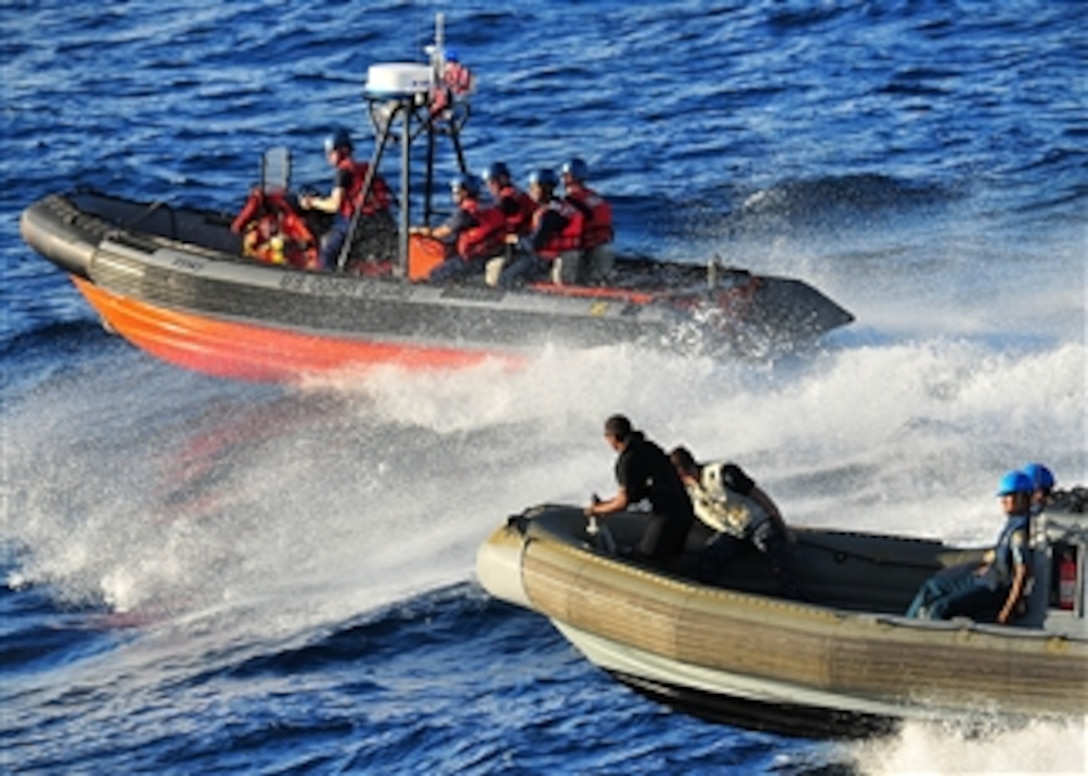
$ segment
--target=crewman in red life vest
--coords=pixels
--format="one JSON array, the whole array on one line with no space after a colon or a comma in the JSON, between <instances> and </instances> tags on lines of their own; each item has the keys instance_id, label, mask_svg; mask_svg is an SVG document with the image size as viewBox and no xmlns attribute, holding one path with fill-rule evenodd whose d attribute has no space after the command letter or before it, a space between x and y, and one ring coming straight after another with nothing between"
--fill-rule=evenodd
<instances>
[{"instance_id":1,"label":"crewman in red life vest","mask_svg":"<svg viewBox=\"0 0 1088 776\"><path fill-rule=\"evenodd\" d=\"M611 205L599 194L585 185L590 172L587 163L579 157L573 157L562 166L561 171L566 200L580 209L585 219L583 245L585 265L589 282L601 282L606 280L614 265L614 254L611 246L614 236L613 218Z\"/></svg>"},{"instance_id":2,"label":"crewman in red life vest","mask_svg":"<svg viewBox=\"0 0 1088 776\"><path fill-rule=\"evenodd\" d=\"M451 182L451 194L457 207L446 222L433 229L426 227L412 228L412 233L430 237L440 241L446 246L446 259L432 270L428 277L430 282L445 282L473 274L482 274L487 260L503 253L506 220L502 212L496 207L482 205L479 201L481 186L479 179L473 175L462 175Z\"/></svg>"},{"instance_id":3,"label":"crewman in red life vest","mask_svg":"<svg viewBox=\"0 0 1088 776\"><path fill-rule=\"evenodd\" d=\"M509 287L535 280L551 271L556 260L562 256L572 258L576 263L581 252L584 218L580 210L554 194L560 180L552 168L543 168L532 172L529 181L529 194L538 205L532 217L531 233L521 241L519 255L502 270L498 278L498 286Z\"/></svg>"},{"instance_id":4,"label":"crewman in red life vest","mask_svg":"<svg viewBox=\"0 0 1088 776\"><path fill-rule=\"evenodd\" d=\"M529 234L536 205L530 196L516 187L513 183L507 165L501 161L491 164L485 171L485 180L494 201L506 217L506 234L521 237Z\"/></svg>"},{"instance_id":5,"label":"crewman in red life vest","mask_svg":"<svg viewBox=\"0 0 1088 776\"><path fill-rule=\"evenodd\" d=\"M447 118L446 111L450 109L456 101L467 99L475 88L475 77L468 67L460 63L459 53L452 47L442 48L441 75L440 82L432 89L430 109L433 116ZM433 57L437 53L428 46L427 48Z\"/></svg>"},{"instance_id":6,"label":"crewman in red life vest","mask_svg":"<svg viewBox=\"0 0 1088 776\"><path fill-rule=\"evenodd\" d=\"M231 225L231 231L242 236L242 255L272 264L287 264L302 269L318 269L317 242L311 230L289 201L285 191L278 189L267 190L257 185L251 191L243 208Z\"/></svg>"},{"instance_id":7,"label":"crewman in red life vest","mask_svg":"<svg viewBox=\"0 0 1088 776\"><path fill-rule=\"evenodd\" d=\"M299 206L305 210L314 210L335 215L333 225L324 236L319 256L320 265L326 269L336 269L340 253L357 209L361 209L360 215L365 218L378 217L391 221L390 209L392 198L389 188L380 175L375 174L365 203L360 200L369 167L369 163L356 161L353 157L353 144L349 133L344 128L336 128L326 139L324 145L327 160L335 169L335 179L330 194L325 197L306 195L299 198Z\"/></svg>"}]
</instances>

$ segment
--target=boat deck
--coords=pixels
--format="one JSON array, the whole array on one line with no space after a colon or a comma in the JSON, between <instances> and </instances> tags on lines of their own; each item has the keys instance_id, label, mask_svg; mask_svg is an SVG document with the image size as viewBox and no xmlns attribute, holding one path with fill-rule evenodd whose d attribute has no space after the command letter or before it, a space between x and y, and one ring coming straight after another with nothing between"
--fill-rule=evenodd
<instances>
[{"instance_id":1,"label":"boat deck","mask_svg":"<svg viewBox=\"0 0 1088 776\"><path fill-rule=\"evenodd\" d=\"M936 540L833 530L793 527L796 540L794 556L796 578L806 602L838 610L902 617L920 585L935 572L962 564L980 562L986 548L953 548ZM593 538L586 535L584 518L578 508L540 507L524 525L529 538L544 538L597 552ZM779 592L765 561L754 551L737 559L716 583L716 587L774 597ZM711 532L699 523L689 535L685 554L652 572L689 582L698 581L698 554ZM646 521L645 513L626 513L608 518L607 525L618 547L633 546L641 535ZM1046 590L1040 590L1041 603L1017 622L1022 625L1039 626L1046 611ZM621 563L637 565L634 561L618 558Z\"/></svg>"}]
</instances>

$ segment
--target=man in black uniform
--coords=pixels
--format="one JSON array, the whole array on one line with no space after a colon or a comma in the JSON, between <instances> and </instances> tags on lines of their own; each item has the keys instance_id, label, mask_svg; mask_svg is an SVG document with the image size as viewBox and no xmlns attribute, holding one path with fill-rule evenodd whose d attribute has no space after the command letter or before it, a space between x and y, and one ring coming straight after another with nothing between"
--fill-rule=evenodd
<instances>
[{"instance_id":1,"label":"man in black uniform","mask_svg":"<svg viewBox=\"0 0 1088 776\"><path fill-rule=\"evenodd\" d=\"M619 489L614 497L605 501L595 501L584 509L586 516L603 516L619 512L644 499L648 499L652 507L653 515L635 552L637 558L655 561L661 561L680 555L683 551L687 535L695 520L692 504L684 486L669 459L659 446L646 438L642 432L633 430L630 420L622 415L614 415L606 421L604 431L605 439L618 454L615 466L615 474Z\"/></svg>"}]
</instances>

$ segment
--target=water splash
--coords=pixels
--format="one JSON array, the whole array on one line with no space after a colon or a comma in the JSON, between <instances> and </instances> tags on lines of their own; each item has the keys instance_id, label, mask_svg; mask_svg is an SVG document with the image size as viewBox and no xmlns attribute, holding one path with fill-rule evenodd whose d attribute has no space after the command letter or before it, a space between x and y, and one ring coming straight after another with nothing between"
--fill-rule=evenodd
<instances>
[{"instance_id":1,"label":"water splash","mask_svg":"<svg viewBox=\"0 0 1088 776\"><path fill-rule=\"evenodd\" d=\"M864 774L914 774L932 776L971 774L1082 774L1088 766L1088 741L1086 734L1087 719L1064 724L1034 721L1017 730L998 732L966 739L955 732L936 726L909 722L897 736L884 740L853 746L852 753L858 766Z\"/></svg>"}]
</instances>

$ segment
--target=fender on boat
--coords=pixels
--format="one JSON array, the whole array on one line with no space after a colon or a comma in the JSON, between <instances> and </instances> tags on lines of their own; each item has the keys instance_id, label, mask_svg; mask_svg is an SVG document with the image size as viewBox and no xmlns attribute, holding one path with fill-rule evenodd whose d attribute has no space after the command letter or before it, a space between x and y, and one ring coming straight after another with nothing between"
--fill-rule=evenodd
<instances>
[{"instance_id":1,"label":"fender on boat","mask_svg":"<svg viewBox=\"0 0 1088 776\"><path fill-rule=\"evenodd\" d=\"M88 278L90 265L99 243L111 229L102 219L82 213L69 199L59 195L50 195L34 203L23 211L20 220L20 232L26 243L63 270L79 277Z\"/></svg>"}]
</instances>

